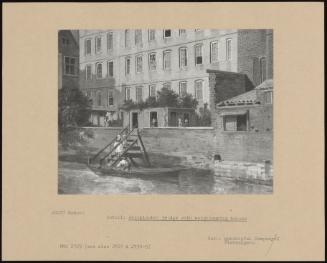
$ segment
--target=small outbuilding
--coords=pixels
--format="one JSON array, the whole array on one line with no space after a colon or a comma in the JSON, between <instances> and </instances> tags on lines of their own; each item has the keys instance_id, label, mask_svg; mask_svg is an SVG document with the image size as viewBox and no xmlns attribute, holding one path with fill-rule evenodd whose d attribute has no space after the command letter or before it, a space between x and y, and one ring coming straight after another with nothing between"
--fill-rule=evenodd
<instances>
[{"instance_id":1,"label":"small outbuilding","mask_svg":"<svg viewBox=\"0 0 327 263\"><path fill-rule=\"evenodd\" d=\"M128 126L131 128L138 128L161 127L185 127L194 126L195 122L195 109L191 108L165 107L156 107L152 108L138 109L133 109L128 111L124 111L124 127Z\"/></svg>"}]
</instances>

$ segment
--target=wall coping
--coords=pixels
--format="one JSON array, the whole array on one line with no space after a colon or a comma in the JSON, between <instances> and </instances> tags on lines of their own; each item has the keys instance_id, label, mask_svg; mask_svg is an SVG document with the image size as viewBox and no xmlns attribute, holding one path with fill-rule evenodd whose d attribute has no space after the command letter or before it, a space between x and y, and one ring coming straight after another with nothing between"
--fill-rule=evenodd
<instances>
[{"instance_id":1,"label":"wall coping","mask_svg":"<svg viewBox=\"0 0 327 263\"><path fill-rule=\"evenodd\" d=\"M142 129L163 129L161 130L173 129L184 130L182 129L189 130L214 130L214 128L212 127L145 127Z\"/></svg>"},{"instance_id":2,"label":"wall coping","mask_svg":"<svg viewBox=\"0 0 327 263\"><path fill-rule=\"evenodd\" d=\"M89 126L91 127L78 127L76 128L85 129L102 129L115 130L119 129L120 130L124 128L122 127L95 127Z\"/></svg>"}]
</instances>

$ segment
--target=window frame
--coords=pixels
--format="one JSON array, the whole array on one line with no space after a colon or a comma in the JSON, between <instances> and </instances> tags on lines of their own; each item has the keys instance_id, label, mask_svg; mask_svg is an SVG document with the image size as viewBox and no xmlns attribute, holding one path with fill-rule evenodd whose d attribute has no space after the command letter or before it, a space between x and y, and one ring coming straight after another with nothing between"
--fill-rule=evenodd
<instances>
[{"instance_id":1,"label":"window frame","mask_svg":"<svg viewBox=\"0 0 327 263\"><path fill-rule=\"evenodd\" d=\"M223 116L223 131L226 132L248 132L249 130L249 115L247 112L246 114L242 114L228 115ZM235 122L234 127L236 129L231 130L227 130L226 127L227 118L233 118L234 122ZM240 128L239 130L239 124L240 126L239 119L241 117L245 118L245 129L241 130Z\"/></svg>"},{"instance_id":2,"label":"window frame","mask_svg":"<svg viewBox=\"0 0 327 263\"><path fill-rule=\"evenodd\" d=\"M103 67L102 62L97 62L96 65L95 69L96 67L96 79L103 79ZM101 65L101 77L98 76L98 66Z\"/></svg>"},{"instance_id":3,"label":"window frame","mask_svg":"<svg viewBox=\"0 0 327 263\"><path fill-rule=\"evenodd\" d=\"M148 55L148 60L149 70L152 71L156 71L157 67L157 63L156 52L150 52ZM155 60L154 58L155 65L154 63L154 68L151 68L151 55L154 55Z\"/></svg>"},{"instance_id":4,"label":"window frame","mask_svg":"<svg viewBox=\"0 0 327 263\"><path fill-rule=\"evenodd\" d=\"M149 84L149 97L152 97L157 98L157 95L156 84ZM152 96L152 88L154 88L154 94L156 95Z\"/></svg>"},{"instance_id":5,"label":"window frame","mask_svg":"<svg viewBox=\"0 0 327 263\"><path fill-rule=\"evenodd\" d=\"M114 106L114 91L112 90L108 90L108 107L113 106ZM112 99L112 103L110 103L111 101ZM110 96L111 95L113 96Z\"/></svg>"},{"instance_id":6,"label":"window frame","mask_svg":"<svg viewBox=\"0 0 327 263\"><path fill-rule=\"evenodd\" d=\"M184 69L182 68L187 68L188 64L188 51L187 47L180 47L179 50L179 68ZM185 50L185 65L182 65L182 60L181 51L182 51Z\"/></svg>"},{"instance_id":7,"label":"window frame","mask_svg":"<svg viewBox=\"0 0 327 263\"><path fill-rule=\"evenodd\" d=\"M95 54L97 54L101 53L102 49L102 39L101 35L97 35L99 36L95 36ZM100 39L100 47L98 47L98 41L96 40Z\"/></svg>"},{"instance_id":8,"label":"window frame","mask_svg":"<svg viewBox=\"0 0 327 263\"><path fill-rule=\"evenodd\" d=\"M135 89L135 100L138 104L139 103L143 101L143 86L139 85L140 86L136 86ZM137 99L140 97L140 100ZM141 91L140 93L138 92Z\"/></svg>"},{"instance_id":9,"label":"window frame","mask_svg":"<svg viewBox=\"0 0 327 263\"><path fill-rule=\"evenodd\" d=\"M203 65L203 44L201 43L194 45L194 50L195 62L195 66L198 66ZM200 47L201 59L201 63L198 63L197 60L197 48Z\"/></svg>"},{"instance_id":10,"label":"window frame","mask_svg":"<svg viewBox=\"0 0 327 263\"><path fill-rule=\"evenodd\" d=\"M148 32L148 41L151 42L155 41L156 37L156 33L155 29L149 29ZM151 37L151 33L153 33L153 40Z\"/></svg>"},{"instance_id":11,"label":"window frame","mask_svg":"<svg viewBox=\"0 0 327 263\"><path fill-rule=\"evenodd\" d=\"M264 82L267 78L266 74L267 66L267 60L265 56L259 58L260 75L260 83ZM263 68L263 64L264 66L264 71ZM262 61L264 61L264 65L263 63Z\"/></svg>"},{"instance_id":12,"label":"window frame","mask_svg":"<svg viewBox=\"0 0 327 263\"><path fill-rule=\"evenodd\" d=\"M219 62L219 41L218 40L210 42L210 63L215 63ZM217 46L217 53L215 58L217 59L215 60L213 60L213 45L216 44Z\"/></svg>"},{"instance_id":13,"label":"window frame","mask_svg":"<svg viewBox=\"0 0 327 263\"><path fill-rule=\"evenodd\" d=\"M125 87L125 100L127 101L131 99L130 93L131 87L127 86L129 87Z\"/></svg>"},{"instance_id":14,"label":"window frame","mask_svg":"<svg viewBox=\"0 0 327 263\"><path fill-rule=\"evenodd\" d=\"M113 51L114 47L114 35L113 31L111 31L107 33L107 51ZM110 38L109 37L111 34L111 41L110 40L109 42ZM111 42L111 47L109 46L110 42Z\"/></svg>"},{"instance_id":15,"label":"window frame","mask_svg":"<svg viewBox=\"0 0 327 263\"><path fill-rule=\"evenodd\" d=\"M70 56L64 56L64 75L67 76L77 76L78 74L78 57ZM69 67L73 66L73 72L74 72L73 74L69 73L66 73L66 67L67 69L66 60L67 57L70 61L70 59L74 59L76 61L74 61L75 63L74 64L68 63L69 64L68 68Z\"/></svg>"},{"instance_id":16,"label":"window frame","mask_svg":"<svg viewBox=\"0 0 327 263\"><path fill-rule=\"evenodd\" d=\"M114 78L114 60L108 60L107 63L107 76L112 78L113 76ZM110 67L109 66L111 62L112 66L112 75L110 75Z\"/></svg>"},{"instance_id":17,"label":"window frame","mask_svg":"<svg viewBox=\"0 0 327 263\"><path fill-rule=\"evenodd\" d=\"M179 29L179 36L186 36L186 29ZM183 32L182 33L182 31L183 31Z\"/></svg>"},{"instance_id":18,"label":"window frame","mask_svg":"<svg viewBox=\"0 0 327 263\"><path fill-rule=\"evenodd\" d=\"M85 80L91 80L92 78L92 64L86 64L85 69ZM90 78L88 78L88 66L90 70L89 69L90 73Z\"/></svg>"},{"instance_id":19,"label":"window frame","mask_svg":"<svg viewBox=\"0 0 327 263\"><path fill-rule=\"evenodd\" d=\"M180 81L179 84L179 96L182 97L188 94L187 91L187 81L186 80L184 81ZM185 84L185 94L182 94L182 84Z\"/></svg>"},{"instance_id":20,"label":"window frame","mask_svg":"<svg viewBox=\"0 0 327 263\"><path fill-rule=\"evenodd\" d=\"M143 45L142 44L143 42L142 29L135 29L134 32L134 40L135 46Z\"/></svg>"},{"instance_id":21,"label":"window frame","mask_svg":"<svg viewBox=\"0 0 327 263\"><path fill-rule=\"evenodd\" d=\"M135 71L138 75L139 74L143 72L143 55L141 54L139 54L135 56ZM142 70L138 71L138 59L141 58L141 64L140 64L141 69Z\"/></svg>"},{"instance_id":22,"label":"window frame","mask_svg":"<svg viewBox=\"0 0 327 263\"><path fill-rule=\"evenodd\" d=\"M125 58L125 76L129 76L131 73L131 58L132 57L128 56L126 57ZM127 65L127 61L129 61L129 67L127 67L128 63ZM129 71L126 70L129 69Z\"/></svg>"},{"instance_id":23,"label":"window frame","mask_svg":"<svg viewBox=\"0 0 327 263\"><path fill-rule=\"evenodd\" d=\"M164 29L163 32L163 37L164 39L168 39L172 38L172 29ZM166 36L166 31L170 30L168 31L170 31L170 36Z\"/></svg>"},{"instance_id":24,"label":"window frame","mask_svg":"<svg viewBox=\"0 0 327 263\"><path fill-rule=\"evenodd\" d=\"M86 38L84 41L84 54L85 56L89 56L92 55L92 39L90 38ZM88 49L87 46L87 42L91 43L90 44L89 54L88 52L87 54Z\"/></svg>"},{"instance_id":25,"label":"window frame","mask_svg":"<svg viewBox=\"0 0 327 263\"><path fill-rule=\"evenodd\" d=\"M232 40L231 38L227 38L226 41L226 61L231 61L232 59Z\"/></svg>"},{"instance_id":26,"label":"window frame","mask_svg":"<svg viewBox=\"0 0 327 263\"><path fill-rule=\"evenodd\" d=\"M102 106L102 92L101 91L97 91L96 94L96 98L97 106Z\"/></svg>"},{"instance_id":27,"label":"window frame","mask_svg":"<svg viewBox=\"0 0 327 263\"><path fill-rule=\"evenodd\" d=\"M203 101L203 94L204 80L202 79L198 79L194 81L194 98L197 99L198 102ZM201 98L198 97L198 93L197 90L198 86L196 85L199 83L201 83Z\"/></svg>"},{"instance_id":28,"label":"window frame","mask_svg":"<svg viewBox=\"0 0 327 263\"><path fill-rule=\"evenodd\" d=\"M125 48L130 48L131 46L131 33L130 31L132 30L128 29L125 29L124 34L124 40L125 40L124 42Z\"/></svg>"},{"instance_id":29,"label":"window frame","mask_svg":"<svg viewBox=\"0 0 327 263\"><path fill-rule=\"evenodd\" d=\"M172 66L171 56L172 52L171 50L164 50L163 53L163 69L164 71L168 71L171 70ZM169 68L166 67L165 58L166 58L165 54L168 54L169 52Z\"/></svg>"}]
</instances>

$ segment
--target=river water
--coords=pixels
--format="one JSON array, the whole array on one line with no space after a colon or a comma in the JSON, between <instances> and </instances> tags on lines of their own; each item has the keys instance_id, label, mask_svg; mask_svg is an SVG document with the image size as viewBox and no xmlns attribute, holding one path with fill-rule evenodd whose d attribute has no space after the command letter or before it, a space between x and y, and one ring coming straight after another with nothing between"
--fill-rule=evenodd
<instances>
[{"instance_id":1,"label":"river water","mask_svg":"<svg viewBox=\"0 0 327 263\"><path fill-rule=\"evenodd\" d=\"M178 176L167 178L155 176L145 178L127 178L115 176L104 176L98 175L91 171L85 164L59 161L58 174L58 193L61 194L145 194L272 194L272 186L247 183L234 180L230 178L224 178L216 176L212 174L203 174L199 175L194 172L184 173Z\"/></svg>"}]
</instances>

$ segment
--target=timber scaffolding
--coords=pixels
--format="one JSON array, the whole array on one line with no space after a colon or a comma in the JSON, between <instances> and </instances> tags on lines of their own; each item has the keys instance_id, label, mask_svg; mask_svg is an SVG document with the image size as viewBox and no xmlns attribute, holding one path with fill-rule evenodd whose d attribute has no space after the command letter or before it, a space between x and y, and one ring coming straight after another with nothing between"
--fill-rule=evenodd
<instances>
[{"instance_id":1,"label":"timber scaffolding","mask_svg":"<svg viewBox=\"0 0 327 263\"><path fill-rule=\"evenodd\" d=\"M100 168L105 164L106 164L108 168L113 168L124 158L128 158L133 166L138 166L134 159L134 158L138 158L143 159L145 165L149 167L150 163L149 158L143 143L140 130L137 128L130 129L128 125L117 134L122 138L119 142L116 137L94 155L88 159L88 165L92 167L96 166ZM118 153L117 153L116 149L122 144L123 146L123 151Z\"/></svg>"}]
</instances>

